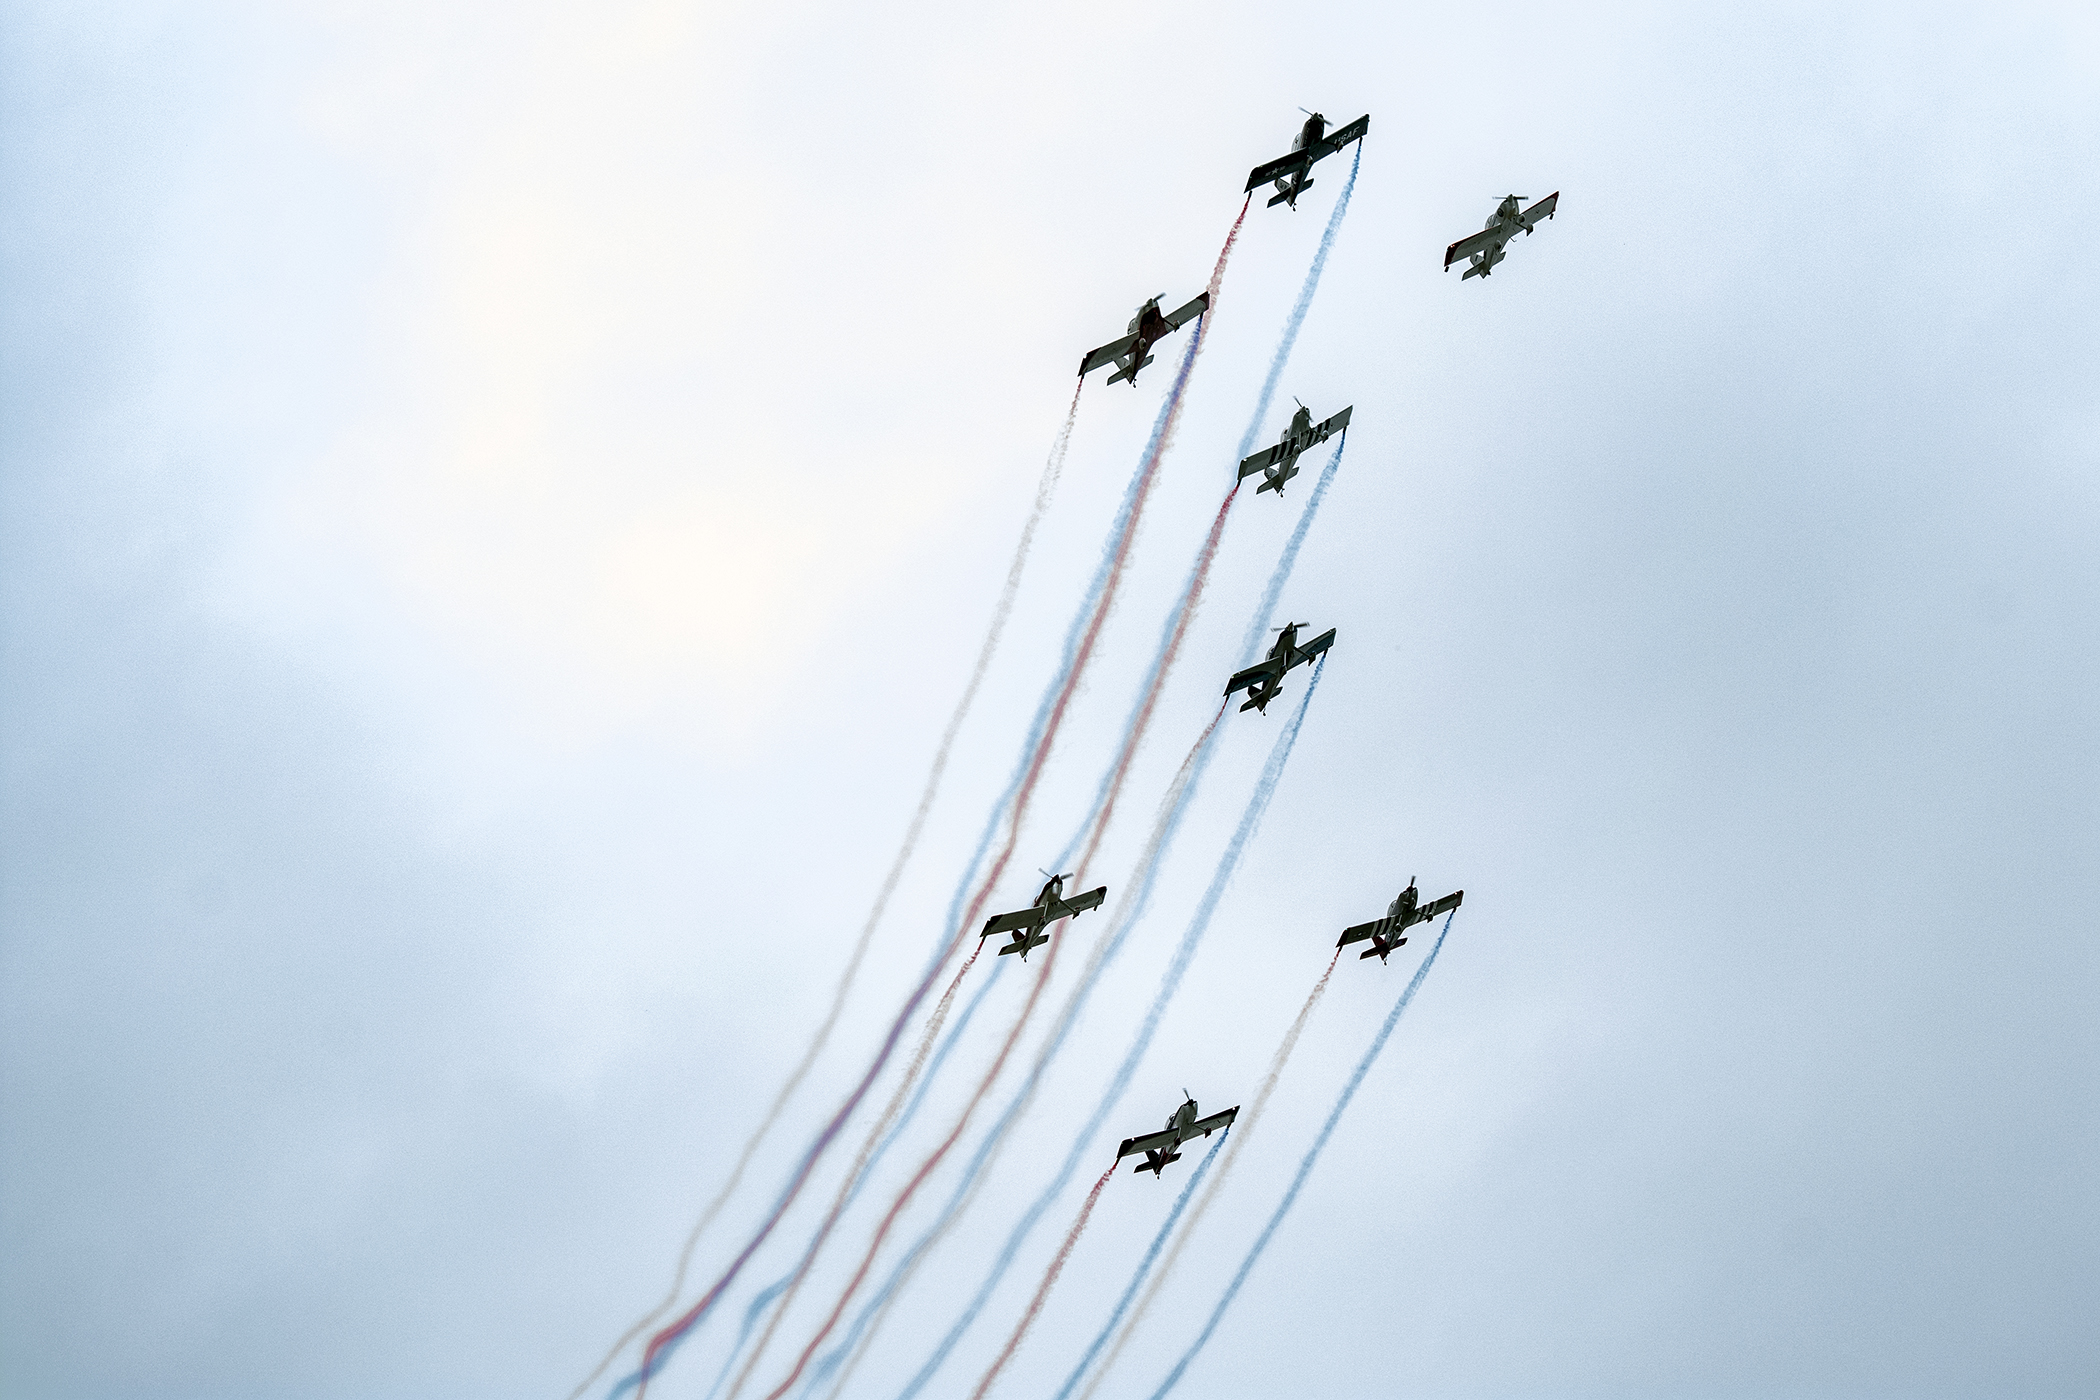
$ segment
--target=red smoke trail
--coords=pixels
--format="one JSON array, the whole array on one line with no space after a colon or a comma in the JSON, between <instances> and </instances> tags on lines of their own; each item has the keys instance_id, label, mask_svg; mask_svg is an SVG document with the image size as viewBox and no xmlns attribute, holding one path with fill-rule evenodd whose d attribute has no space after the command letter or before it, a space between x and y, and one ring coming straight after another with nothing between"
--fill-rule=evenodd
<instances>
[{"instance_id":1,"label":"red smoke trail","mask_svg":"<svg viewBox=\"0 0 2100 1400\"><path fill-rule=\"evenodd\" d=\"M739 1184L754 1155L819 1056L835 1028L877 928L915 850L944 777L953 743L974 703L1009 621L1037 530L1059 483L1085 380L1080 380L1053 444L973 671L944 731L905 836L866 919L854 949L841 974L832 1003L805 1053L748 1139L731 1174L690 1231L680 1252L672 1284L662 1301L629 1328L567 1398L577 1400L623 1349L677 1301L697 1243ZM923 1065L925 1049L916 1058Z\"/></svg>"},{"instance_id":2,"label":"red smoke trail","mask_svg":"<svg viewBox=\"0 0 2100 1400\"><path fill-rule=\"evenodd\" d=\"M919 1188L961 1136L975 1108L988 1093L1024 1029L1054 967L1056 957L1065 940L1060 937L1052 942L1026 1001L988 1071L948 1135L912 1177L882 1219L862 1259L822 1326L807 1344L788 1376L767 1395L766 1400L778 1400L799 1378L814 1353L835 1326L847 1305L868 1273L887 1234Z\"/></svg>"},{"instance_id":3,"label":"red smoke trail","mask_svg":"<svg viewBox=\"0 0 2100 1400\"><path fill-rule=\"evenodd\" d=\"M972 1392L972 1400L982 1400L1034 1322L1076 1243L1086 1226L1098 1197L1115 1172L1116 1167L1113 1163L1102 1175L1089 1193L1075 1221L1046 1271L1029 1305L1003 1349Z\"/></svg>"},{"instance_id":4,"label":"red smoke trail","mask_svg":"<svg viewBox=\"0 0 2100 1400\"><path fill-rule=\"evenodd\" d=\"M1185 377L1167 411L1166 421L1140 468L1140 487L1100 597L1015 802L1004 848L985 878L957 930L957 941L972 926L1014 851L1025 810L1078 681L1094 649L1118 590L1159 465L1171 443L1185 400ZM1000 1052L950 1132L911 1179L883 1219L865 1255L829 1316L798 1358L788 1377L765 1398L777 1400L800 1376L814 1352L830 1332L869 1270L877 1250L903 1208L961 1135L972 1112L991 1087L1038 1000L1063 940L1054 941L1027 1000ZM1212 303L1199 323L1190 357L1191 367L1200 353L1215 312L1215 302L1225 268L1251 202L1250 193L1230 229L1207 286Z\"/></svg>"},{"instance_id":5,"label":"red smoke trail","mask_svg":"<svg viewBox=\"0 0 2100 1400\"><path fill-rule=\"evenodd\" d=\"M1157 703L1203 595L1228 515L1240 485L1236 480L1222 502L1199 553L1173 629L1156 666L1154 675L1130 728L1087 843L1074 870L1084 873L1113 817L1117 798L1137 749L1141 745Z\"/></svg>"},{"instance_id":6,"label":"red smoke trail","mask_svg":"<svg viewBox=\"0 0 2100 1400\"><path fill-rule=\"evenodd\" d=\"M869 1131L851 1169L841 1180L837 1195L785 1291L774 1306L766 1326L728 1393L728 1400L739 1394L794 1302L816 1256L844 1210L880 1139L897 1117L926 1062L948 1014L960 984L984 948L982 940L956 973L931 1016L912 1060L884 1112Z\"/></svg>"},{"instance_id":7,"label":"red smoke trail","mask_svg":"<svg viewBox=\"0 0 2100 1400\"><path fill-rule=\"evenodd\" d=\"M1172 1273L1182 1251L1236 1163L1241 1147L1257 1126L1310 1017L1324 995L1342 950L1338 947L1277 1048L1268 1071L1248 1109L1239 1115L1227 1140L1225 1156L1189 1212L1162 1263L1149 1280L1145 1290L1080 1396L1080 1400L1088 1400L1104 1380Z\"/></svg>"}]
</instances>

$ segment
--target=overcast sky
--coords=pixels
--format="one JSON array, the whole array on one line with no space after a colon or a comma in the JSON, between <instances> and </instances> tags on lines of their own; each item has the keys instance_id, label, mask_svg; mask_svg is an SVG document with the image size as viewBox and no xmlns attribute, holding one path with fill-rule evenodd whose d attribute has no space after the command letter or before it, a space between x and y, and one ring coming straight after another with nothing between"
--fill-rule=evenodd
<instances>
[{"instance_id":1,"label":"overcast sky","mask_svg":"<svg viewBox=\"0 0 2100 1400\"><path fill-rule=\"evenodd\" d=\"M1347 454L1281 606L1340 636L1272 808L1101 1147L1155 1126L1188 1088L1209 1111L1248 1099L1342 926L1375 916L1406 881L1467 894L1447 945L1183 1396L2076 1396L2100 1392L2100 341L2096 341L2100 27L2087 6L938 6L17 3L0 35L0 1391L10 1397L563 1397L670 1284L678 1249L821 1019L981 641L1083 351L1118 334L1139 300L1201 289L1254 164L1285 151L1302 107L1373 120L1355 196L1263 432L1354 404ZM1092 382L1005 641L840 1029L699 1252L686 1301L721 1268L863 1067L931 949L1166 389L1178 340L1134 389ZM1298 211L1250 209L1121 595L993 908L1017 907L1081 817L1252 414L1260 382L1348 166L1324 163ZM890 1400L918 1366L1098 1098L1288 713L1230 718L1153 900L965 1220L902 1295L848 1392ZM1414 965L1343 964L1241 1164L1102 1393L1147 1395L1198 1329ZM1235 503L1208 596L1099 862L1114 903L1173 768L1206 719L1305 490ZM1105 1316L1194 1155L1163 1182L1118 1175L1000 1393L1050 1394ZM754 1379L770 1389L865 1245L878 1206L945 1130L1022 1000L1008 970ZM752 1289L788 1268L844 1167L828 1161L807 1200L649 1393L704 1397ZM1075 1212L1093 1168L1059 1200L929 1396L967 1395ZM1561 204L1485 281L1439 267L1507 192Z\"/></svg>"}]
</instances>

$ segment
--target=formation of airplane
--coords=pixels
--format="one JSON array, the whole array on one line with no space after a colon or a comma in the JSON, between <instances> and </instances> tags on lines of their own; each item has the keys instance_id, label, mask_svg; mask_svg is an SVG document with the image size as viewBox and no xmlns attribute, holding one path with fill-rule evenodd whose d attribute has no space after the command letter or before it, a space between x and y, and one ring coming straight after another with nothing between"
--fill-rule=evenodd
<instances>
[{"instance_id":1,"label":"formation of airplane","mask_svg":"<svg viewBox=\"0 0 2100 1400\"><path fill-rule=\"evenodd\" d=\"M1297 461L1304 452L1322 443L1348 426L1353 409L1352 405L1314 426L1310 412L1301 402L1280 443L1241 460L1238 471L1241 480L1260 471L1266 478L1255 493L1274 490L1281 497L1285 483L1298 473Z\"/></svg>"},{"instance_id":2,"label":"formation of airplane","mask_svg":"<svg viewBox=\"0 0 2100 1400\"><path fill-rule=\"evenodd\" d=\"M1251 169L1245 192L1274 184L1268 207L1284 204L1295 210L1297 198L1313 185L1312 166L1367 136L1368 114L1330 133L1324 115L1309 111L1287 154ZM1124 336L1090 352L1081 359L1080 376L1114 363L1108 383L1126 380L1134 386L1139 372L1153 361L1152 346L1209 310L1207 293L1166 314L1155 296L1139 307ZM1522 196L1503 197L1481 231L1448 246L1444 267L1468 261L1462 280L1489 275L1506 257L1509 240L1556 216L1558 191L1526 208ZM1302 401L1279 441L1239 462L1238 480L1261 475L1256 492L1282 492L1299 471L1300 457L1349 427L1353 404L1317 423ZM1277 639L1263 659L1233 674L1224 693L1248 692L1239 709L1265 712L1289 672L1331 649L1337 632L1331 628L1300 646L1297 639L1304 622L1279 627ZM1463 889L1425 903L1413 878L1380 918L1350 927L1342 932L1336 948L1369 942L1359 958L1384 960L1408 942L1405 930L1460 907ZM1062 888L1067 876L1050 876L1030 908L991 917L980 937L1009 932L1013 939L998 952L1022 954L1048 941L1047 924L1102 905L1106 886L1065 899ZM1238 1106L1203 1118L1195 1100L1184 1092L1184 1101L1168 1118L1164 1130L1122 1140L1116 1159L1143 1154L1134 1171L1159 1174L1180 1156L1180 1145L1232 1125Z\"/></svg>"},{"instance_id":3,"label":"formation of airplane","mask_svg":"<svg viewBox=\"0 0 2100 1400\"><path fill-rule=\"evenodd\" d=\"M1117 1162L1135 1153L1144 1153L1147 1159L1133 1168L1134 1173L1149 1171L1159 1178L1165 1166L1180 1159L1179 1146L1196 1137L1207 1137L1213 1132L1230 1126L1239 1111L1239 1105L1207 1117L1199 1117L1198 1103L1184 1090L1184 1102L1170 1114L1162 1131L1123 1140L1116 1155Z\"/></svg>"},{"instance_id":4,"label":"formation of airplane","mask_svg":"<svg viewBox=\"0 0 2100 1400\"><path fill-rule=\"evenodd\" d=\"M1205 291L1170 314L1163 314L1159 308L1161 296L1154 296L1141 305L1130 322L1125 336L1088 352L1083 358L1079 370L1080 377L1112 361L1119 367L1106 381L1110 384L1125 379L1134 387L1138 372L1154 360L1149 347L1206 311L1210 298Z\"/></svg>"},{"instance_id":5,"label":"formation of airplane","mask_svg":"<svg viewBox=\"0 0 2100 1400\"><path fill-rule=\"evenodd\" d=\"M1556 211L1559 191L1526 209L1520 208L1524 196L1508 195L1500 202L1482 231L1453 243L1448 247L1444 261L1445 271L1460 258L1470 259L1470 265L1461 280L1477 276L1486 277L1506 256L1506 245L1516 233L1531 234L1539 220L1552 218Z\"/></svg>"},{"instance_id":6,"label":"formation of airplane","mask_svg":"<svg viewBox=\"0 0 2100 1400\"><path fill-rule=\"evenodd\" d=\"M1282 680L1289 670L1309 662L1332 646L1336 633L1332 627L1301 647L1296 642L1298 630L1310 624L1292 623L1279 628L1277 640L1263 659L1233 675L1225 688L1225 695L1229 696L1243 688L1248 690L1248 698L1240 707L1241 713L1251 708L1265 714L1267 704L1279 695Z\"/></svg>"},{"instance_id":7,"label":"formation of airplane","mask_svg":"<svg viewBox=\"0 0 2100 1400\"><path fill-rule=\"evenodd\" d=\"M1019 952L1025 962L1028 951L1050 940L1045 925L1096 908L1103 903L1106 893L1105 885L1067 899L1062 897L1063 883L1070 875L1051 875L1032 904L1024 909L990 917L981 932L979 940L1001 933L1011 933L1011 941L998 949L998 956Z\"/></svg>"},{"instance_id":8,"label":"formation of airplane","mask_svg":"<svg viewBox=\"0 0 2100 1400\"><path fill-rule=\"evenodd\" d=\"M1319 160L1339 151L1367 134L1369 118L1367 114L1339 129L1330 136L1325 134L1326 118L1317 112L1309 112L1287 155L1254 167L1250 172L1245 191L1250 193L1262 184L1273 181L1278 193L1267 201L1267 208L1285 202L1295 211L1295 199L1315 182L1309 176L1310 167Z\"/></svg>"},{"instance_id":9,"label":"formation of airplane","mask_svg":"<svg viewBox=\"0 0 2100 1400\"><path fill-rule=\"evenodd\" d=\"M1402 932L1414 924L1426 921L1460 906L1464 892L1460 890L1425 904L1420 903L1416 883L1412 877L1409 886L1391 902L1383 918L1350 927L1343 932L1336 946L1340 948L1369 938L1374 945L1360 955L1360 960L1376 956L1382 961L1408 941Z\"/></svg>"}]
</instances>

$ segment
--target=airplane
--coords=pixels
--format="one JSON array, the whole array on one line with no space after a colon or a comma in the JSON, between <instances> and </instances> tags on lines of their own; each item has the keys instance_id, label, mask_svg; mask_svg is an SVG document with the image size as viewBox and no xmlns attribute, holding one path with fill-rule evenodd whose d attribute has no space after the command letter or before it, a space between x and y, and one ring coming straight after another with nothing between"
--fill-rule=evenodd
<instances>
[{"instance_id":1,"label":"airplane","mask_svg":"<svg viewBox=\"0 0 2100 1400\"><path fill-rule=\"evenodd\" d=\"M1386 917L1345 929L1336 945L1338 949L1353 942L1370 939L1374 946L1360 954L1360 960L1376 956L1382 961L1409 940L1401 934L1404 929L1459 907L1463 898L1463 889L1422 905L1415 882L1411 876L1410 886L1391 902Z\"/></svg>"},{"instance_id":2,"label":"airplane","mask_svg":"<svg viewBox=\"0 0 2100 1400\"><path fill-rule=\"evenodd\" d=\"M1252 168L1245 189L1250 193L1263 183L1272 181L1279 193L1267 201L1267 208L1285 202L1295 211L1295 199L1315 182L1309 176L1310 165L1364 137L1368 130L1368 114L1335 131L1332 136L1325 135L1326 120L1322 114L1309 112L1306 121L1293 141L1291 153Z\"/></svg>"},{"instance_id":3,"label":"airplane","mask_svg":"<svg viewBox=\"0 0 2100 1400\"><path fill-rule=\"evenodd\" d=\"M1180 1159L1179 1145L1198 1136L1207 1137L1214 1131L1229 1127L1234 1121L1239 1110L1238 1106L1204 1118L1198 1118L1199 1109L1195 1100L1184 1091L1185 1102L1170 1114L1163 1131L1123 1140L1115 1157L1118 1163L1126 1156L1142 1151L1148 1159L1133 1168L1134 1172L1151 1171L1159 1180L1165 1166Z\"/></svg>"},{"instance_id":4,"label":"airplane","mask_svg":"<svg viewBox=\"0 0 2100 1400\"><path fill-rule=\"evenodd\" d=\"M1209 305L1206 291L1170 314L1164 314L1159 310L1160 295L1147 300L1130 322L1124 337L1095 349L1083 357L1079 372L1081 376L1112 361L1120 367L1105 381L1110 384L1126 379L1134 388L1137 372L1156 358L1149 353L1152 345L1205 311Z\"/></svg>"},{"instance_id":5,"label":"airplane","mask_svg":"<svg viewBox=\"0 0 2100 1400\"><path fill-rule=\"evenodd\" d=\"M1330 648L1335 638L1335 629L1330 628L1301 647L1296 644L1297 631L1308 623L1293 623L1277 629L1280 635L1266 656L1255 664L1234 674L1224 692L1227 696L1243 688L1247 688L1249 697L1239 710L1257 709L1265 715L1266 705L1280 694L1280 682L1288 671L1313 659Z\"/></svg>"},{"instance_id":6,"label":"airplane","mask_svg":"<svg viewBox=\"0 0 2100 1400\"><path fill-rule=\"evenodd\" d=\"M1297 460L1301 454L1349 426L1353 405L1316 425L1312 423L1309 410L1301 403L1282 439L1277 445L1244 459L1238 467L1241 480L1257 472L1265 473L1266 480L1256 488L1256 493L1273 490L1281 497L1284 484L1298 473Z\"/></svg>"},{"instance_id":7,"label":"airplane","mask_svg":"<svg viewBox=\"0 0 2100 1400\"><path fill-rule=\"evenodd\" d=\"M987 922L980 935L980 947L984 938L997 933L1011 933L1013 940L998 950L999 956L1019 952L1024 960L1031 949L1049 941L1049 934L1041 930L1049 923L1099 907L1105 899L1106 886L1081 893L1068 900L1062 897L1063 883L1070 875L1052 875L1042 888L1033 904L1026 909L993 916Z\"/></svg>"},{"instance_id":8,"label":"airplane","mask_svg":"<svg viewBox=\"0 0 2100 1400\"><path fill-rule=\"evenodd\" d=\"M1489 275L1493 267L1504 259L1506 243L1519 231L1529 235L1539 220L1552 218L1556 212L1558 195L1557 191L1528 209L1519 210L1523 196L1509 195L1500 202L1482 231L1449 245L1444 262L1445 271L1461 257L1470 258L1471 265L1461 279Z\"/></svg>"}]
</instances>

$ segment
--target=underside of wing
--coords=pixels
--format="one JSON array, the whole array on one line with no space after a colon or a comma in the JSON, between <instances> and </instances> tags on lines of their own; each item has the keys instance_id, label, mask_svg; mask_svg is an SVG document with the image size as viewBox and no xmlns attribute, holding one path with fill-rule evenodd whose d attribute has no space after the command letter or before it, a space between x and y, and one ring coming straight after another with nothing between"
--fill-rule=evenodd
<instances>
[{"instance_id":1,"label":"underside of wing","mask_svg":"<svg viewBox=\"0 0 2100 1400\"><path fill-rule=\"evenodd\" d=\"M1484 230L1453 243L1447 250L1443 266L1447 269L1458 261L1472 256L1506 239L1507 234L1502 228Z\"/></svg>"},{"instance_id":2,"label":"underside of wing","mask_svg":"<svg viewBox=\"0 0 2100 1400\"><path fill-rule=\"evenodd\" d=\"M1228 695L1265 679L1272 673L1272 665L1268 660L1234 674L1225 689L1224 694Z\"/></svg>"},{"instance_id":3,"label":"underside of wing","mask_svg":"<svg viewBox=\"0 0 2100 1400\"><path fill-rule=\"evenodd\" d=\"M1302 170L1310 165L1312 159L1306 152L1301 150L1254 167L1250 172L1244 192L1251 192L1259 186Z\"/></svg>"},{"instance_id":4,"label":"underside of wing","mask_svg":"<svg viewBox=\"0 0 2100 1400\"><path fill-rule=\"evenodd\" d=\"M1043 912L1039 906L994 916L988 920L982 932L981 937L1023 929L1035 929L1041 925Z\"/></svg>"},{"instance_id":5,"label":"underside of wing","mask_svg":"<svg viewBox=\"0 0 2100 1400\"><path fill-rule=\"evenodd\" d=\"M1319 144L1322 148L1321 155L1337 152L1367 135L1369 119L1367 114L1354 121L1326 135Z\"/></svg>"},{"instance_id":6,"label":"underside of wing","mask_svg":"<svg viewBox=\"0 0 2100 1400\"><path fill-rule=\"evenodd\" d=\"M1464 890L1459 890L1430 903L1420 910L1420 918L1425 920L1455 909L1462 904Z\"/></svg>"},{"instance_id":7,"label":"underside of wing","mask_svg":"<svg viewBox=\"0 0 2100 1400\"><path fill-rule=\"evenodd\" d=\"M1233 1124L1240 1107L1236 1106L1232 1108L1196 1121L1189 1129L1190 1135L1206 1135Z\"/></svg>"},{"instance_id":8,"label":"underside of wing","mask_svg":"<svg viewBox=\"0 0 2100 1400\"><path fill-rule=\"evenodd\" d=\"M1105 899L1106 887L1102 886L1079 894L1069 899L1059 901L1056 913L1057 918L1074 915L1099 907Z\"/></svg>"},{"instance_id":9,"label":"underside of wing","mask_svg":"<svg viewBox=\"0 0 2100 1400\"><path fill-rule=\"evenodd\" d=\"M1083 375L1113 361L1130 350L1137 343L1138 337L1132 334L1102 346L1088 353L1083 359L1079 374Z\"/></svg>"},{"instance_id":10,"label":"underside of wing","mask_svg":"<svg viewBox=\"0 0 2100 1400\"><path fill-rule=\"evenodd\" d=\"M1313 431L1315 443L1323 442L1334 434L1343 430L1349 425L1353 409L1353 404L1320 423Z\"/></svg>"},{"instance_id":11,"label":"underside of wing","mask_svg":"<svg viewBox=\"0 0 2100 1400\"><path fill-rule=\"evenodd\" d=\"M1208 305L1208 293L1205 291L1164 318L1170 326L1177 329L1205 311Z\"/></svg>"},{"instance_id":12,"label":"underside of wing","mask_svg":"<svg viewBox=\"0 0 2100 1400\"><path fill-rule=\"evenodd\" d=\"M1300 661L1309 661L1329 649L1333 645L1337 629L1330 628L1297 650Z\"/></svg>"},{"instance_id":13,"label":"underside of wing","mask_svg":"<svg viewBox=\"0 0 2100 1400\"><path fill-rule=\"evenodd\" d=\"M1243 479L1248 476L1265 471L1286 455L1286 448L1279 444L1243 459L1239 466L1238 476Z\"/></svg>"},{"instance_id":14,"label":"underside of wing","mask_svg":"<svg viewBox=\"0 0 2100 1400\"><path fill-rule=\"evenodd\" d=\"M1345 929L1337 943L1338 948L1354 942L1377 936L1383 936L1390 931L1391 917L1385 917Z\"/></svg>"},{"instance_id":15,"label":"underside of wing","mask_svg":"<svg viewBox=\"0 0 2100 1400\"><path fill-rule=\"evenodd\" d=\"M1552 217L1557 209L1558 190L1524 211L1521 217L1528 225Z\"/></svg>"},{"instance_id":16,"label":"underside of wing","mask_svg":"<svg viewBox=\"0 0 2100 1400\"><path fill-rule=\"evenodd\" d=\"M1171 1148L1179 1141L1172 1131L1163 1131L1123 1140L1117 1154L1117 1159L1137 1153Z\"/></svg>"}]
</instances>

